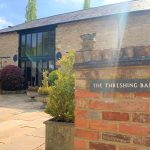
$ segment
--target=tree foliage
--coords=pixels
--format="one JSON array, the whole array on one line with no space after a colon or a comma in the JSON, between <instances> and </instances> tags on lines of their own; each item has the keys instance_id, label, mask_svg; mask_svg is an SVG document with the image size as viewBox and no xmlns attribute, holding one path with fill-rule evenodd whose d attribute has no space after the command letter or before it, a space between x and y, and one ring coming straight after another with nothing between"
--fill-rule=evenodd
<instances>
[{"instance_id":1,"label":"tree foliage","mask_svg":"<svg viewBox=\"0 0 150 150\"><path fill-rule=\"evenodd\" d=\"M36 19L37 19L37 13L36 15L37 11L36 4L36 0L28 0L28 3L26 7L26 13L25 18L26 16L26 22Z\"/></svg>"},{"instance_id":2,"label":"tree foliage","mask_svg":"<svg viewBox=\"0 0 150 150\"><path fill-rule=\"evenodd\" d=\"M55 82L58 78L58 72L57 74L58 70L55 70L53 71L49 74L48 79L50 85L55 85Z\"/></svg>"},{"instance_id":3,"label":"tree foliage","mask_svg":"<svg viewBox=\"0 0 150 150\"><path fill-rule=\"evenodd\" d=\"M91 1L89 0L84 0L84 4L83 8L86 9L90 8Z\"/></svg>"},{"instance_id":4,"label":"tree foliage","mask_svg":"<svg viewBox=\"0 0 150 150\"><path fill-rule=\"evenodd\" d=\"M60 67L61 65L60 69L55 72L57 75L58 79L56 80L55 81L54 85L50 87L50 93L48 103L46 108L46 112L52 116L55 121L69 122L73 122L74 120L74 85L75 79L73 70L74 58L74 53L70 52L68 55L61 57L63 58L59 61Z\"/></svg>"},{"instance_id":5,"label":"tree foliage","mask_svg":"<svg viewBox=\"0 0 150 150\"><path fill-rule=\"evenodd\" d=\"M42 85L43 86L39 87L38 92L40 95L48 95L49 94L49 90L48 77L48 73L49 75L48 71L44 70L46 71L43 71L43 76Z\"/></svg>"}]
</instances>

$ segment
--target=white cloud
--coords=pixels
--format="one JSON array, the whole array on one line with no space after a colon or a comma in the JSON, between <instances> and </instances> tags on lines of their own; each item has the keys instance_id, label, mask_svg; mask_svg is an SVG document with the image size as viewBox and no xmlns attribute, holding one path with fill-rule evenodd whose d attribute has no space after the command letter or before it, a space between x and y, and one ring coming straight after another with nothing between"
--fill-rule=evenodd
<instances>
[{"instance_id":1,"label":"white cloud","mask_svg":"<svg viewBox=\"0 0 150 150\"><path fill-rule=\"evenodd\" d=\"M0 29L7 28L5 27L12 26L14 24L10 22L5 19L6 18L0 17Z\"/></svg>"}]
</instances>

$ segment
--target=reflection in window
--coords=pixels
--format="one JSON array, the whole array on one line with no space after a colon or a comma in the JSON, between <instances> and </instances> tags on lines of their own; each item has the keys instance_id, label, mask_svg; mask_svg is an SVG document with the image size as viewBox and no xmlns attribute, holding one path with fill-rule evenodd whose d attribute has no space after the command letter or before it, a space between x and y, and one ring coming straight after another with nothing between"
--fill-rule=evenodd
<instances>
[{"instance_id":1,"label":"reflection in window","mask_svg":"<svg viewBox=\"0 0 150 150\"><path fill-rule=\"evenodd\" d=\"M55 54L55 31L50 31L50 40L49 38L50 42L50 56L54 56Z\"/></svg>"},{"instance_id":2,"label":"reflection in window","mask_svg":"<svg viewBox=\"0 0 150 150\"><path fill-rule=\"evenodd\" d=\"M32 82L32 86L35 86L36 84L36 62L32 62L31 75Z\"/></svg>"},{"instance_id":3,"label":"reflection in window","mask_svg":"<svg viewBox=\"0 0 150 150\"><path fill-rule=\"evenodd\" d=\"M24 77L25 77L25 62L23 60L21 63L21 72Z\"/></svg>"},{"instance_id":4,"label":"reflection in window","mask_svg":"<svg viewBox=\"0 0 150 150\"><path fill-rule=\"evenodd\" d=\"M42 56L42 32L38 33L37 46L37 56Z\"/></svg>"},{"instance_id":5,"label":"reflection in window","mask_svg":"<svg viewBox=\"0 0 150 150\"><path fill-rule=\"evenodd\" d=\"M32 35L32 52L31 50L32 54L30 55L35 56L36 56L36 33L35 33L33 34Z\"/></svg>"},{"instance_id":6,"label":"reflection in window","mask_svg":"<svg viewBox=\"0 0 150 150\"><path fill-rule=\"evenodd\" d=\"M38 64L38 84L41 85L42 79L42 70L43 72L42 67L42 60L40 60Z\"/></svg>"},{"instance_id":7,"label":"reflection in window","mask_svg":"<svg viewBox=\"0 0 150 150\"><path fill-rule=\"evenodd\" d=\"M34 56L32 57L39 56L50 56L54 57L55 55L55 30L51 30L49 31L41 32L29 34L25 34L21 36L21 56L24 57L30 57Z\"/></svg>"},{"instance_id":8,"label":"reflection in window","mask_svg":"<svg viewBox=\"0 0 150 150\"><path fill-rule=\"evenodd\" d=\"M29 57L31 56L31 34L27 34L27 38L26 49L27 47L26 52L26 56Z\"/></svg>"},{"instance_id":9,"label":"reflection in window","mask_svg":"<svg viewBox=\"0 0 150 150\"><path fill-rule=\"evenodd\" d=\"M43 56L45 56L49 55L49 42L50 44L49 39L49 32L43 32Z\"/></svg>"},{"instance_id":10,"label":"reflection in window","mask_svg":"<svg viewBox=\"0 0 150 150\"><path fill-rule=\"evenodd\" d=\"M22 35L21 38L21 56L24 57L25 55L26 44L25 41L25 35Z\"/></svg>"},{"instance_id":11,"label":"reflection in window","mask_svg":"<svg viewBox=\"0 0 150 150\"><path fill-rule=\"evenodd\" d=\"M54 70L54 61L49 61L49 69L50 71Z\"/></svg>"},{"instance_id":12,"label":"reflection in window","mask_svg":"<svg viewBox=\"0 0 150 150\"><path fill-rule=\"evenodd\" d=\"M43 70L47 70L47 61L43 61Z\"/></svg>"},{"instance_id":13,"label":"reflection in window","mask_svg":"<svg viewBox=\"0 0 150 150\"><path fill-rule=\"evenodd\" d=\"M27 84L30 85L31 85L31 63L32 62L28 61L26 63L26 76Z\"/></svg>"}]
</instances>

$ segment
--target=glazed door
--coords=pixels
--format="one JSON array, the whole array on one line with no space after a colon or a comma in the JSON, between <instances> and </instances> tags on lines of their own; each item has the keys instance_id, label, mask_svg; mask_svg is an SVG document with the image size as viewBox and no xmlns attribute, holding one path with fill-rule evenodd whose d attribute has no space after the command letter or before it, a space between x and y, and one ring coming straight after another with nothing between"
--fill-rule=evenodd
<instances>
[{"instance_id":1,"label":"glazed door","mask_svg":"<svg viewBox=\"0 0 150 150\"><path fill-rule=\"evenodd\" d=\"M32 65L30 61L26 61L26 77L27 85L30 86L31 86L31 69Z\"/></svg>"},{"instance_id":2,"label":"glazed door","mask_svg":"<svg viewBox=\"0 0 150 150\"><path fill-rule=\"evenodd\" d=\"M40 86L42 82L42 60L38 61L37 62L37 79L36 84Z\"/></svg>"},{"instance_id":3,"label":"glazed door","mask_svg":"<svg viewBox=\"0 0 150 150\"><path fill-rule=\"evenodd\" d=\"M32 59L32 61L28 60L22 61L21 64L22 73L24 76L26 80L28 86L41 86L42 82L42 76L43 70L48 70L50 73L53 69L54 71L54 61L48 60L44 60L40 59L42 60L37 60L33 61Z\"/></svg>"},{"instance_id":4,"label":"glazed door","mask_svg":"<svg viewBox=\"0 0 150 150\"><path fill-rule=\"evenodd\" d=\"M29 85L34 86L38 85L36 84L38 79L37 72L37 65L36 61L32 61L31 74L31 84Z\"/></svg>"}]
</instances>

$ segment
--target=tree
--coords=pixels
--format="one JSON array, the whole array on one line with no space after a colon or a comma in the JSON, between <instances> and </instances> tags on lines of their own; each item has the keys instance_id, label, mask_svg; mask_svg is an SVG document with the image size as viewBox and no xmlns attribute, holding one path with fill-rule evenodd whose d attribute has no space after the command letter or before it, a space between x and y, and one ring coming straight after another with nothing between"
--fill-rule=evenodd
<instances>
[{"instance_id":1,"label":"tree","mask_svg":"<svg viewBox=\"0 0 150 150\"><path fill-rule=\"evenodd\" d=\"M36 16L37 11L36 4L36 0L28 0L28 3L26 7L26 13L25 18L26 16L26 22L36 19L37 19L37 14Z\"/></svg>"},{"instance_id":2,"label":"tree","mask_svg":"<svg viewBox=\"0 0 150 150\"><path fill-rule=\"evenodd\" d=\"M84 0L84 4L83 8L86 9L90 8L91 1L89 0Z\"/></svg>"},{"instance_id":3,"label":"tree","mask_svg":"<svg viewBox=\"0 0 150 150\"><path fill-rule=\"evenodd\" d=\"M50 86L49 97L45 112L49 114L53 117L52 121L70 122L74 122L74 96L75 76L73 68L75 60L75 53L73 52L69 52L68 54L63 56L59 61L58 63L60 66L60 67L55 73L57 74L57 78L52 86Z\"/></svg>"}]
</instances>

